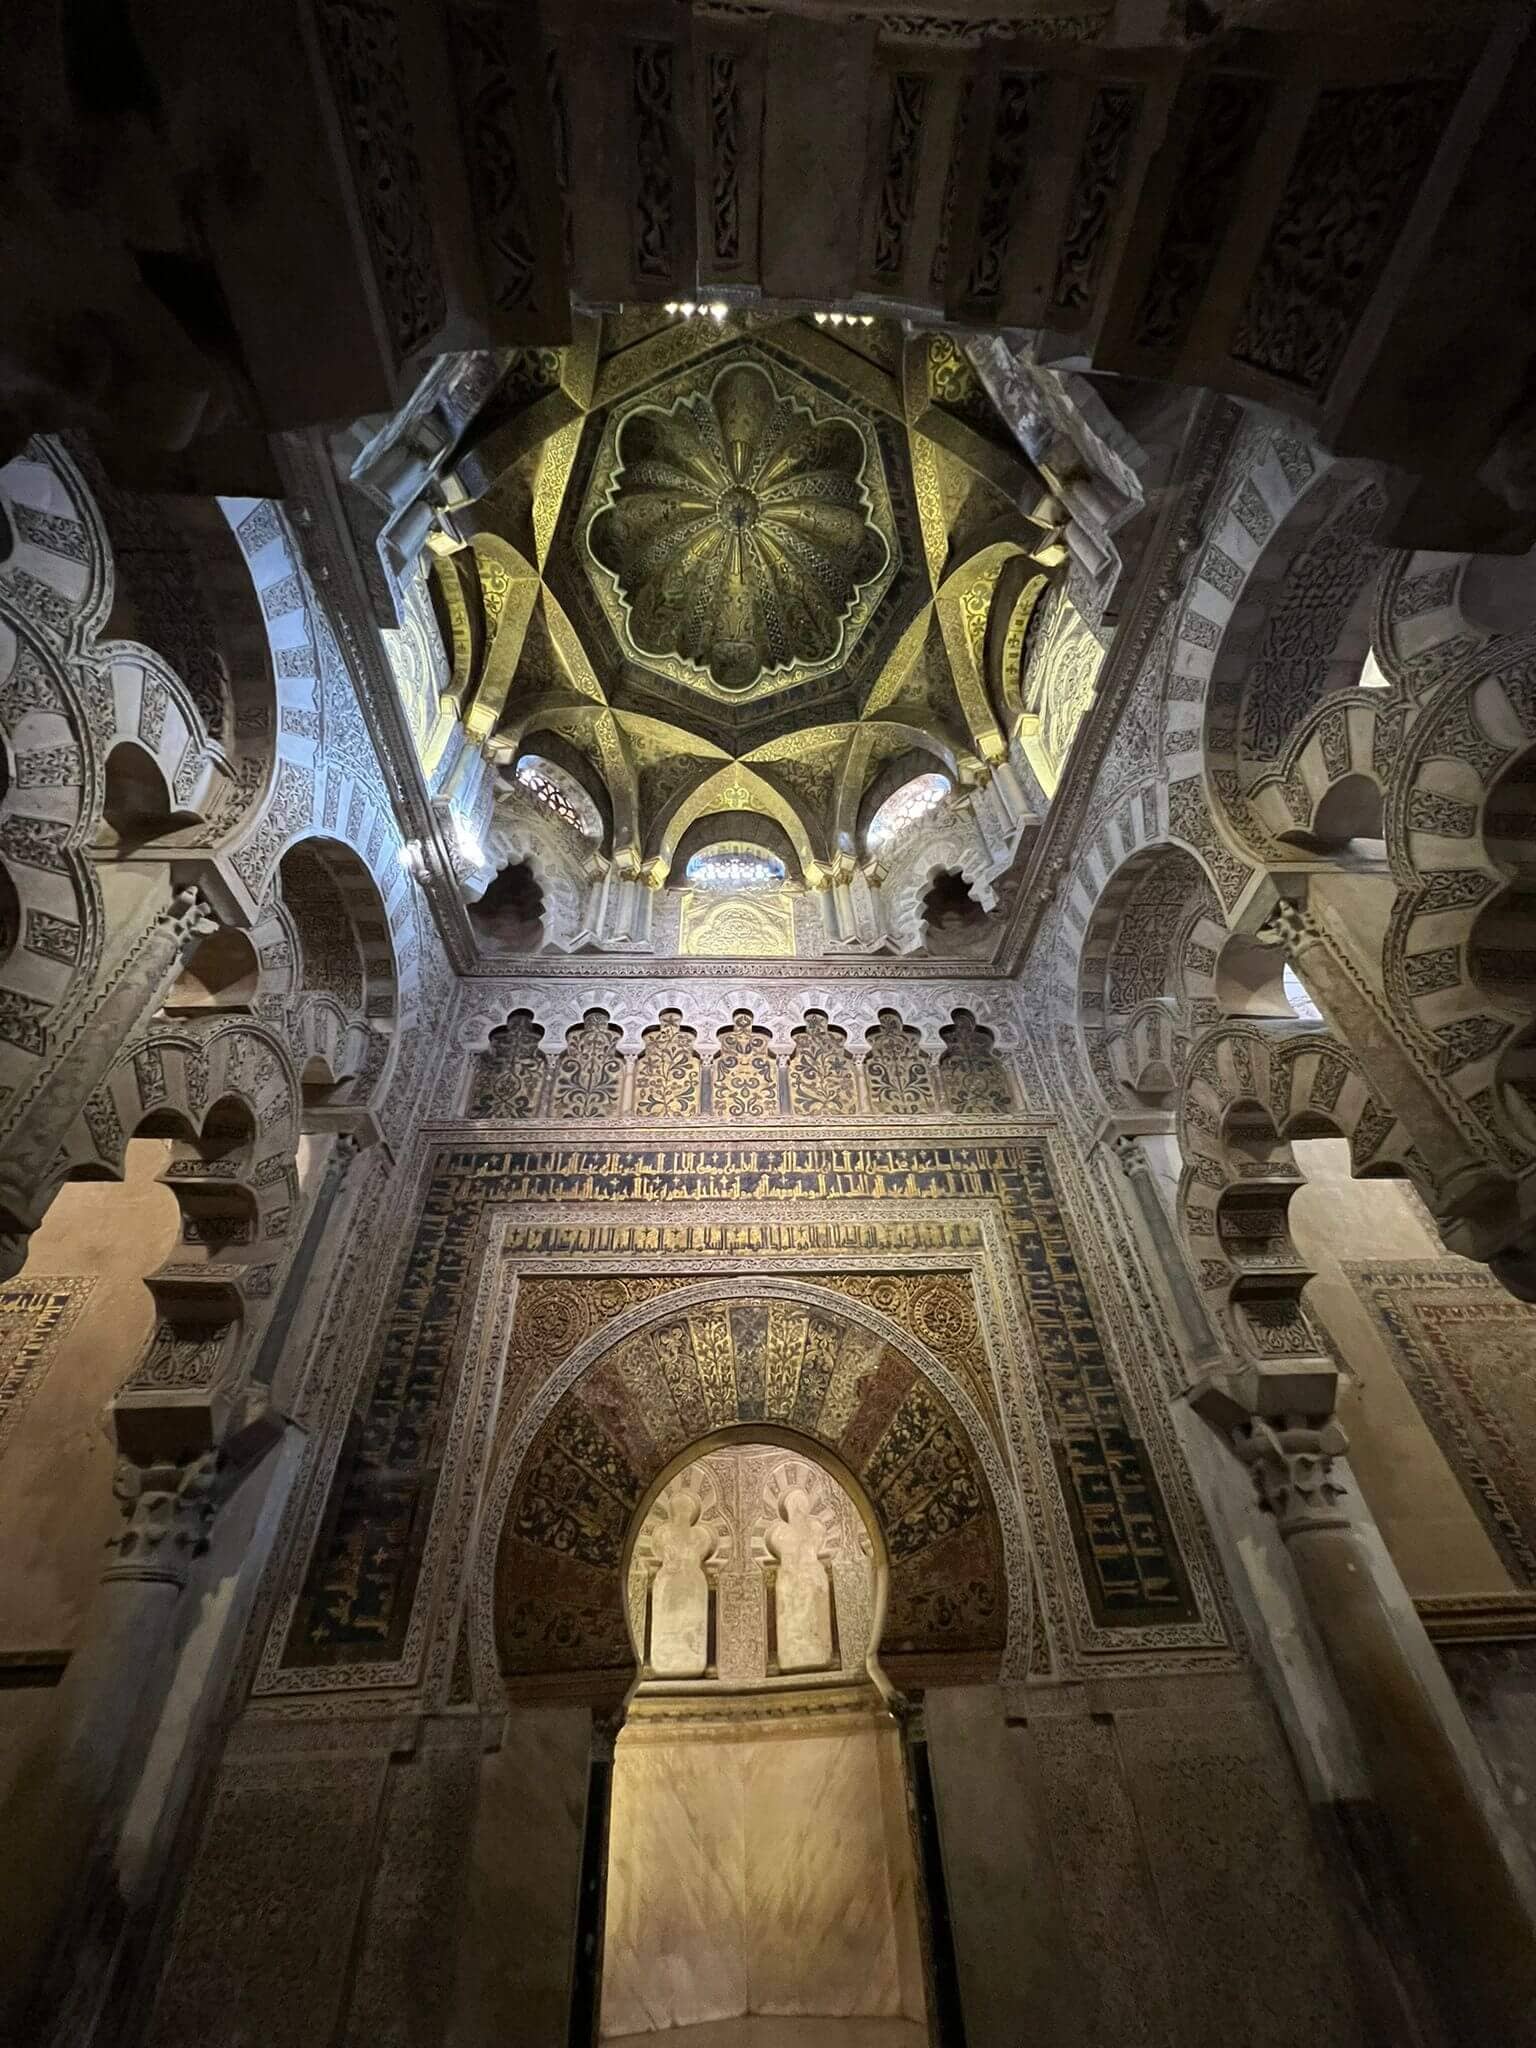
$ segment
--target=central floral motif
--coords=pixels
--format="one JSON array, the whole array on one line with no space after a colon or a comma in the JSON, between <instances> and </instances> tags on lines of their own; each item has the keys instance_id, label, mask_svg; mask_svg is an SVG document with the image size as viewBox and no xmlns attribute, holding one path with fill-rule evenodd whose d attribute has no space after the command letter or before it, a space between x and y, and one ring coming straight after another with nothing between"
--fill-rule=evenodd
<instances>
[{"instance_id":1,"label":"central floral motif","mask_svg":"<svg viewBox=\"0 0 1536 2048\"><path fill-rule=\"evenodd\" d=\"M637 657L739 694L772 677L782 684L831 669L844 657L851 629L869 611L869 593L892 566L892 546L876 524L869 478L880 462L855 420L781 391L757 362L739 362L721 370L707 390L687 393L667 408L648 402L628 413L617 426L611 480L587 531L592 558L611 578L622 606L625 635Z\"/></svg>"}]
</instances>

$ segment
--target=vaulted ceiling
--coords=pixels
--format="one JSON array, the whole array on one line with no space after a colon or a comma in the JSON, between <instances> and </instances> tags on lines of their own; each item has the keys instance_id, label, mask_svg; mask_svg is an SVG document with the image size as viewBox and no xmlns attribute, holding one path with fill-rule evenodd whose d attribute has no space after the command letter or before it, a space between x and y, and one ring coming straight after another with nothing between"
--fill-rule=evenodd
<instances>
[{"instance_id":1,"label":"vaulted ceiling","mask_svg":"<svg viewBox=\"0 0 1536 2048\"><path fill-rule=\"evenodd\" d=\"M943 768L958 786L975 786L1007 752L1022 635L1052 567L1060 563L1059 507L986 395L954 336L905 334L894 321L771 317L724 311L579 316L568 348L515 350L450 479L434 565L435 598L452 662L451 689L470 733L498 760L551 752L581 773L611 825L611 854L662 879L684 834L700 820L768 821L809 882L856 851L862 800L893 759Z\"/></svg>"}]
</instances>

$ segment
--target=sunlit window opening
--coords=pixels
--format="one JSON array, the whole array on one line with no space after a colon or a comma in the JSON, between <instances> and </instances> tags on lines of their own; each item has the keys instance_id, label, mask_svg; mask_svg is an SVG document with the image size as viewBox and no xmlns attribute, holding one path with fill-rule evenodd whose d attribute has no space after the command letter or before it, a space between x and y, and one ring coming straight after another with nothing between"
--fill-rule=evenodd
<instances>
[{"instance_id":1,"label":"sunlit window opening","mask_svg":"<svg viewBox=\"0 0 1536 2048\"><path fill-rule=\"evenodd\" d=\"M1284 993L1296 1018L1310 1023L1320 1023L1324 1021L1320 1010L1302 980L1290 964L1285 965L1282 980Z\"/></svg>"},{"instance_id":2,"label":"sunlit window opening","mask_svg":"<svg viewBox=\"0 0 1536 2048\"><path fill-rule=\"evenodd\" d=\"M591 842L598 843L602 837L602 821L594 803L575 778L557 765L538 755L527 754L518 761L514 773L516 783L539 804Z\"/></svg>"},{"instance_id":3,"label":"sunlit window opening","mask_svg":"<svg viewBox=\"0 0 1536 2048\"><path fill-rule=\"evenodd\" d=\"M696 888L723 891L745 891L773 889L787 880L786 866L777 856L754 847L719 844L696 852L686 863L683 877L689 885Z\"/></svg>"},{"instance_id":4,"label":"sunlit window opening","mask_svg":"<svg viewBox=\"0 0 1536 2048\"><path fill-rule=\"evenodd\" d=\"M932 772L919 775L900 787L880 805L871 819L866 832L866 847L869 854L880 855L888 851L918 823L932 814L946 802L951 792L951 784L944 774Z\"/></svg>"}]
</instances>

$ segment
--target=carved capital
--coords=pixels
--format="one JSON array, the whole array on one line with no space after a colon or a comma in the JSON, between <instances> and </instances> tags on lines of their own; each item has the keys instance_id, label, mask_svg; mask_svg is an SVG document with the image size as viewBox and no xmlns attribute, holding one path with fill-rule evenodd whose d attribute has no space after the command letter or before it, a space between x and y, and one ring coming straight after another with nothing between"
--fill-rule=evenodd
<instances>
[{"instance_id":1,"label":"carved capital","mask_svg":"<svg viewBox=\"0 0 1536 2048\"><path fill-rule=\"evenodd\" d=\"M1282 898L1271 912L1258 934L1259 938L1273 944L1279 944L1293 958L1325 941L1323 930L1316 917L1302 905Z\"/></svg>"},{"instance_id":2,"label":"carved capital","mask_svg":"<svg viewBox=\"0 0 1536 2048\"><path fill-rule=\"evenodd\" d=\"M190 1457L142 1462L120 1455L114 1479L114 1494L123 1512L124 1525L108 1545L115 1557L102 1576L111 1580L134 1579L184 1585L195 1558L208 1548L208 1531L225 1492L225 1460L219 1451L208 1451Z\"/></svg>"},{"instance_id":3,"label":"carved capital","mask_svg":"<svg viewBox=\"0 0 1536 2048\"><path fill-rule=\"evenodd\" d=\"M1150 1174L1150 1165L1144 1148L1137 1137L1123 1133L1110 1140L1110 1148L1119 1166L1129 1179Z\"/></svg>"},{"instance_id":4,"label":"carved capital","mask_svg":"<svg viewBox=\"0 0 1536 2048\"><path fill-rule=\"evenodd\" d=\"M156 915L156 925L171 937L183 958L190 954L202 940L216 932L220 927L216 917L195 887L185 885L175 891L167 904Z\"/></svg>"},{"instance_id":5,"label":"carved capital","mask_svg":"<svg viewBox=\"0 0 1536 2048\"><path fill-rule=\"evenodd\" d=\"M1347 1452L1347 1439L1340 1425L1331 1418L1319 1425L1296 1421L1274 1423L1255 1415L1231 1432L1236 1454L1250 1469L1262 1510L1274 1514L1282 1536L1348 1526L1348 1518L1335 1507L1345 1488L1333 1479L1333 1461Z\"/></svg>"}]
</instances>

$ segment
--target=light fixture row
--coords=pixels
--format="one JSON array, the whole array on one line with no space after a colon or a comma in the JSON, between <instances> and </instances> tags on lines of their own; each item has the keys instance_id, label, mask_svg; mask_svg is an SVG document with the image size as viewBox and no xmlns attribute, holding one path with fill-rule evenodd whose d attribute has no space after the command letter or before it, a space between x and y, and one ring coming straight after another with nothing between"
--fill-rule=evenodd
<instances>
[{"instance_id":1,"label":"light fixture row","mask_svg":"<svg viewBox=\"0 0 1536 2048\"><path fill-rule=\"evenodd\" d=\"M698 302L686 301L666 301L662 310L670 317L708 317L722 323L731 308L724 302ZM816 324L838 326L845 325L874 325L875 315L819 311L814 314Z\"/></svg>"}]
</instances>

